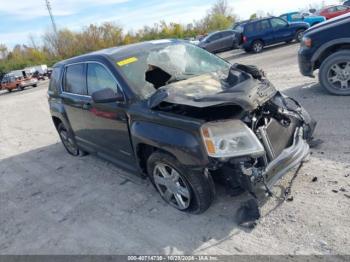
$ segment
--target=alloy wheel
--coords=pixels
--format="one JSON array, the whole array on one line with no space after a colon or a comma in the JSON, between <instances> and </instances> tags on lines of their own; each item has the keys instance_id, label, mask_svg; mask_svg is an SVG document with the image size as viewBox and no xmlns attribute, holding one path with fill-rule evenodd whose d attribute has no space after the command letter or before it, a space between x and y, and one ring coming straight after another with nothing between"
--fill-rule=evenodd
<instances>
[{"instance_id":1,"label":"alloy wheel","mask_svg":"<svg viewBox=\"0 0 350 262\"><path fill-rule=\"evenodd\" d=\"M256 42L255 44L254 42L253 49L255 53L260 53L262 51L263 47L262 43L260 42Z\"/></svg>"},{"instance_id":2,"label":"alloy wheel","mask_svg":"<svg viewBox=\"0 0 350 262\"><path fill-rule=\"evenodd\" d=\"M73 155L78 155L79 152L77 147L73 139L71 138L66 129L62 128L59 133L59 135L61 138L62 142L68 151Z\"/></svg>"},{"instance_id":3,"label":"alloy wheel","mask_svg":"<svg viewBox=\"0 0 350 262\"><path fill-rule=\"evenodd\" d=\"M350 62L342 62L334 64L330 67L327 74L327 78L332 87L338 90L344 91L346 90L350 90Z\"/></svg>"},{"instance_id":4,"label":"alloy wheel","mask_svg":"<svg viewBox=\"0 0 350 262\"><path fill-rule=\"evenodd\" d=\"M163 199L171 205L179 210L183 210L187 209L190 205L191 199L191 195L189 186L187 183L175 169L170 166L163 163L157 163L154 168L153 173L153 179L156 186Z\"/></svg>"}]
</instances>

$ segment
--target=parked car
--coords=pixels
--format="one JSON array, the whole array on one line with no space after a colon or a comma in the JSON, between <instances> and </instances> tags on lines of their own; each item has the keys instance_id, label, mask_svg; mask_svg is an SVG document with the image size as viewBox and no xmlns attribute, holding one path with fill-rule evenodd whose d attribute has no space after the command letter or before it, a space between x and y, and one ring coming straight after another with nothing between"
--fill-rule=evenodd
<instances>
[{"instance_id":1,"label":"parked car","mask_svg":"<svg viewBox=\"0 0 350 262\"><path fill-rule=\"evenodd\" d=\"M341 5L336 5L332 6L329 6L324 8L319 11L319 15L325 16L327 20L333 18L350 12L350 8L349 6Z\"/></svg>"},{"instance_id":2,"label":"parked car","mask_svg":"<svg viewBox=\"0 0 350 262\"><path fill-rule=\"evenodd\" d=\"M38 80L34 78L22 77L15 76L10 74L11 75L5 75L2 80L1 83L1 87L2 89L6 89L8 92L12 92L15 89L20 90L24 90L26 87L31 86L36 87L38 82Z\"/></svg>"},{"instance_id":3,"label":"parked car","mask_svg":"<svg viewBox=\"0 0 350 262\"><path fill-rule=\"evenodd\" d=\"M277 91L260 70L253 67L236 64L232 65L218 57L194 45L178 40L162 40L141 43L99 51L60 62L54 66L48 92L48 97L52 119L64 146L69 154L76 156L80 154L93 153L143 177L149 177L162 198L173 207L183 211L198 213L205 211L214 199L215 189L213 178L224 177L227 186L240 192L245 190L254 195L256 188L264 184L266 190L291 168L299 164L310 153L307 141L311 137L316 124L309 115L297 102Z\"/></svg>"},{"instance_id":4,"label":"parked car","mask_svg":"<svg viewBox=\"0 0 350 262\"><path fill-rule=\"evenodd\" d=\"M210 52L215 53L222 51L225 51L233 49L238 48L238 40L236 36L236 32L232 30L224 30L226 31L221 31L212 33L207 36L200 41L198 45L200 47Z\"/></svg>"},{"instance_id":5,"label":"parked car","mask_svg":"<svg viewBox=\"0 0 350 262\"><path fill-rule=\"evenodd\" d=\"M326 18L322 16L311 15L307 15L299 12L291 12L289 13L283 14L279 17L289 22L305 22L309 24L311 26L313 26L322 22L326 21Z\"/></svg>"},{"instance_id":6,"label":"parked car","mask_svg":"<svg viewBox=\"0 0 350 262\"><path fill-rule=\"evenodd\" d=\"M346 1L342 4L346 6L350 6L350 0Z\"/></svg>"},{"instance_id":7,"label":"parked car","mask_svg":"<svg viewBox=\"0 0 350 262\"><path fill-rule=\"evenodd\" d=\"M234 29L241 34L240 39L241 39L240 43L242 48L247 52L253 51L254 53L258 53L262 51L264 47L270 45L283 42L290 42L294 40L298 41L302 40L303 32L309 28L309 24L304 22L292 22L290 23L281 18L275 17L266 18L248 21L244 23L237 25Z\"/></svg>"},{"instance_id":8,"label":"parked car","mask_svg":"<svg viewBox=\"0 0 350 262\"><path fill-rule=\"evenodd\" d=\"M299 64L300 70L303 75L313 77L313 72L319 68L319 79L322 86L327 90L333 94L340 95L350 95L350 21L350 14L347 14L328 21L312 28L305 32L299 51Z\"/></svg>"}]
</instances>

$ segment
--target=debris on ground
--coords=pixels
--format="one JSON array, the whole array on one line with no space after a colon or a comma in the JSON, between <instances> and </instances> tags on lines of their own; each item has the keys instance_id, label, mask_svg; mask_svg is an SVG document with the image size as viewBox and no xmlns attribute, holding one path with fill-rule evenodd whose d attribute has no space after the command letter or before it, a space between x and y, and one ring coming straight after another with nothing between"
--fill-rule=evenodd
<instances>
[{"instance_id":1,"label":"debris on ground","mask_svg":"<svg viewBox=\"0 0 350 262\"><path fill-rule=\"evenodd\" d=\"M250 229L255 227L256 225L256 221L261 217L260 212L258 204L256 199L250 199L242 203L241 206L237 211L236 216L236 220L238 224L244 227L246 227Z\"/></svg>"},{"instance_id":2,"label":"debris on ground","mask_svg":"<svg viewBox=\"0 0 350 262\"><path fill-rule=\"evenodd\" d=\"M319 178L315 176L314 178L313 176L312 182L316 182L318 179Z\"/></svg>"},{"instance_id":3,"label":"debris on ground","mask_svg":"<svg viewBox=\"0 0 350 262\"><path fill-rule=\"evenodd\" d=\"M331 191L334 193L338 193L338 190L334 189Z\"/></svg>"},{"instance_id":4,"label":"debris on ground","mask_svg":"<svg viewBox=\"0 0 350 262\"><path fill-rule=\"evenodd\" d=\"M288 197L287 200L288 202L292 202L294 199L294 197L292 196Z\"/></svg>"}]
</instances>

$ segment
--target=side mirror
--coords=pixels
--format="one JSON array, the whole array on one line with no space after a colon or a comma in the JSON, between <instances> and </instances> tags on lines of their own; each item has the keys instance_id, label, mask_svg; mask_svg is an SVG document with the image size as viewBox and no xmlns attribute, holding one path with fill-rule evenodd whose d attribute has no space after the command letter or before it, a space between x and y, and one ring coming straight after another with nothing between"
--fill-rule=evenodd
<instances>
[{"instance_id":1,"label":"side mirror","mask_svg":"<svg viewBox=\"0 0 350 262\"><path fill-rule=\"evenodd\" d=\"M116 102L120 102L124 101L124 98L122 94L116 92L110 88L107 88L100 90L93 93L92 96L92 100L96 103L107 103Z\"/></svg>"}]
</instances>

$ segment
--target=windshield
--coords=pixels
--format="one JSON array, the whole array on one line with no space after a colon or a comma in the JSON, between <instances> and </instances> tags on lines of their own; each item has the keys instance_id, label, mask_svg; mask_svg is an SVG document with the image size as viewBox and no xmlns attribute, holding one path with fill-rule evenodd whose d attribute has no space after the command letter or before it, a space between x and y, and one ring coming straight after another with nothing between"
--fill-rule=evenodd
<instances>
[{"instance_id":1,"label":"windshield","mask_svg":"<svg viewBox=\"0 0 350 262\"><path fill-rule=\"evenodd\" d=\"M181 81L186 79L204 74L227 70L227 74L230 67L229 63L214 55L200 48L190 44L181 43L177 43L149 50L142 51L130 60L131 62L119 67L132 88L142 99L146 99L156 92L158 88L162 87L174 82Z\"/></svg>"}]
</instances>

